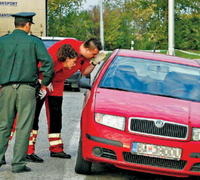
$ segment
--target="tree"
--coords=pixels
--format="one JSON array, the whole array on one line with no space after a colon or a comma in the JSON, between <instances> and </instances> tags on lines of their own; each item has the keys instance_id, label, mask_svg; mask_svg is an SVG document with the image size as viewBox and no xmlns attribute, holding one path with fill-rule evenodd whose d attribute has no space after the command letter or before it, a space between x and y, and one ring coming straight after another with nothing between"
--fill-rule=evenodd
<instances>
[{"instance_id":1,"label":"tree","mask_svg":"<svg viewBox=\"0 0 200 180\"><path fill-rule=\"evenodd\" d=\"M200 35L200 31L199 27L200 23L200 15L189 14L185 14L179 17L179 21L177 23L177 29L175 35L176 39L175 43L175 47L178 49L191 49L195 50L200 49L200 43L199 39Z\"/></svg>"},{"instance_id":2,"label":"tree","mask_svg":"<svg viewBox=\"0 0 200 180\"><path fill-rule=\"evenodd\" d=\"M70 15L73 14L79 14L79 8L81 7L83 0L49 0L48 3L48 34L52 36L65 36L66 34L66 29L69 24L67 20L68 20Z\"/></svg>"},{"instance_id":3,"label":"tree","mask_svg":"<svg viewBox=\"0 0 200 180\"><path fill-rule=\"evenodd\" d=\"M117 48L129 48L132 40L135 42L135 49L167 49L168 39L168 1L166 0L104 0L104 28L105 48L109 50ZM97 6L89 10L81 10L81 6L84 0L49 0L48 17L48 35L53 36L63 36L74 37L83 40L93 37L99 37L99 7ZM199 27L200 23L200 0L175 0L175 48L194 49L200 49L200 44L199 38L200 36L200 31Z\"/></svg>"},{"instance_id":4,"label":"tree","mask_svg":"<svg viewBox=\"0 0 200 180\"><path fill-rule=\"evenodd\" d=\"M175 0L177 1L176 12L176 22L175 35L176 39L175 43L175 47L179 49L200 49L200 43L199 39L200 35L200 28L199 30L200 22L200 1L198 0L191 1L187 0Z\"/></svg>"}]
</instances>

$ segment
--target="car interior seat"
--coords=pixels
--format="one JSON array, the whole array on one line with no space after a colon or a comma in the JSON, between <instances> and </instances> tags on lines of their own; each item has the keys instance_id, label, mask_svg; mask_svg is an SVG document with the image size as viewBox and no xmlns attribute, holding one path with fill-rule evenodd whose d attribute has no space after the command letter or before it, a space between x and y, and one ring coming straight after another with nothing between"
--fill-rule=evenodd
<instances>
[{"instance_id":1,"label":"car interior seat","mask_svg":"<svg viewBox=\"0 0 200 180\"><path fill-rule=\"evenodd\" d=\"M164 89L163 83L157 80L154 80L146 84L146 91L151 93L154 94L162 94L163 92L163 87Z\"/></svg>"},{"instance_id":2,"label":"car interior seat","mask_svg":"<svg viewBox=\"0 0 200 180\"><path fill-rule=\"evenodd\" d=\"M135 90L140 89L142 85L141 81L137 78L137 74L134 67L126 65L122 65L124 66L121 66L116 70L114 80L116 89L117 88L122 88L128 90Z\"/></svg>"},{"instance_id":3,"label":"car interior seat","mask_svg":"<svg viewBox=\"0 0 200 180\"><path fill-rule=\"evenodd\" d=\"M199 92L195 92L195 90L200 89L196 87L199 86L200 86L199 83L200 81L199 76L191 75L185 73L169 72L166 76L164 82L164 89L166 94L169 95L174 95L181 98L195 98L195 96L198 97L200 93Z\"/></svg>"}]
</instances>

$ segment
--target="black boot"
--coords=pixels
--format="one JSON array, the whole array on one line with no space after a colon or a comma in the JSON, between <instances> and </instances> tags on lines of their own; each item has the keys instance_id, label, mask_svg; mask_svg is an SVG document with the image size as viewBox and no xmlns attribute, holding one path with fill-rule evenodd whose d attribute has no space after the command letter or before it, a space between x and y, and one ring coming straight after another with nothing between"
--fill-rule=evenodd
<instances>
[{"instance_id":1,"label":"black boot","mask_svg":"<svg viewBox=\"0 0 200 180\"><path fill-rule=\"evenodd\" d=\"M50 156L52 157L63 158L70 159L71 157L71 155L69 154L64 153L66 152L50 152Z\"/></svg>"},{"instance_id":2,"label":"black boot","mask_svg":"<svg viewBox=\"0 0 200 180\"><path fill-rule=\"evenodd\" d=\"M27 153L26 157L26 161L30 162L41 163L44 161L44 160L35 154L34 153L29 155Z\"/></svg>"},{"instance_id":3,"label":"black boot","mask_svg":"<svg viewBox=\"0 0 200 180\"><path fill-rule=\"evenodd\" d=\"M4 154L2 161L2 163L0 164L5 165L6 163L5 156Z\"/></svg>"},{"instance_id":4,"label":"black boot","mask_svg":"<svg viewBox=\"0 0 200 180\"><path fill-rule=\"evenodd\" d=\"M12 169L12 172L15 173L19 173L30 172L31 170L32 169L26 166L22 167L24 168L16 169Z\"/></svg>"}]
</instances>

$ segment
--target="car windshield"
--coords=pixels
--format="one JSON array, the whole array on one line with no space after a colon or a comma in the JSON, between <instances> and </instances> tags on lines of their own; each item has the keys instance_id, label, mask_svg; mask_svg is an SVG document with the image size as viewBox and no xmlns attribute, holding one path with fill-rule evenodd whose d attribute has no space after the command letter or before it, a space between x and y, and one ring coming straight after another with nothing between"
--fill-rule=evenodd
<instances>
[{"instance_id":1,"label":"car windshield","mask_svg":"<svg viewBox=\"0 0 200 180\"><path fill-rule=\"evenodd\" d=\"M47 49L51 46L57 42L59 41L57 40L42 40L45 45L45 46Z\"/></svg>"},{"instance_id":2,"label":"car windshield","mask_svg":"<svg viewBox=\"0 0 200 180\"><path fill-rule=\"evenodd\" d=\"M200 101L200 69L196 67L160 61L150 60L129 57L117 56L113 61L107 70L105 74L100 83L99 87L103 88L134 92L142 93L181 99L193 101Z\"/></svg>"}]
</instances>

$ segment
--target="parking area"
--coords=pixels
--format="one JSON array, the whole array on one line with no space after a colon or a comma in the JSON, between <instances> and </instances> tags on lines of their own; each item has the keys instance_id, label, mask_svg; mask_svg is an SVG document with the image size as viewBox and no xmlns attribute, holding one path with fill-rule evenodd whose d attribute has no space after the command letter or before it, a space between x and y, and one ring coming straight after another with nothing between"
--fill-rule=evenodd
<instances>
[{"instance_id":1,"label":"parking area","mask_svg":"<svg viewBox=\"0 0 200 180\"><path fill-rule=\"evenodd\" d=\"M39 135L36 148L36 153L44 159L44 163L28 163L28 166L32 168L32 172L26 173L14 174L10 171L11 169L12 151L14 139L10 144L8 150L6 154L7 165L0 167L0 180L104 180L108 179L113 180L166 180L170 177L159 176L123 170L116 168L110 165L100 164L94 164L92 168L92 175L79 175L74 172L78 142L79 138L79 127L80 117L83 99L84 98L83 91L77 92L65 91L64 95L63 114L63 123L62 136L64 143L66 152L70 153L72 155L72 159L67 159L52 158L49 156L47 134L47 127L45 114L45 110L43 107L40 119L40 128ZM176 178L170 178L172 180L179 180ZM192 178L187 178L188 180ZM179 179L183 180L183 178Z\"/></svg>"}]
</instances>

